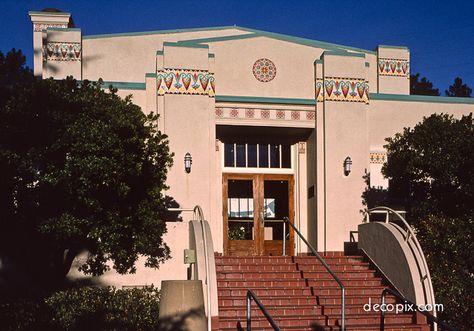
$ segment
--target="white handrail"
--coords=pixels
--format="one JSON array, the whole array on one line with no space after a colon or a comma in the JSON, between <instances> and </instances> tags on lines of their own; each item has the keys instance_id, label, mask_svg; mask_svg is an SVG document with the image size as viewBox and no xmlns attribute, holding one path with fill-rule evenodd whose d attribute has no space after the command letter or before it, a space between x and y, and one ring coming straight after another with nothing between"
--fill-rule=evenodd
<instances>
[{"instance_id":1,"label":"white handrail","mask_svg":"<svg viewBox=\"0 0 474 331\"><path fill-rule=\"evenodd\" d=\"M384 206L380 206L378 207L372 208L366 211L365 223L370 223L370 214L381 213L386 213L385 223L391 223L389 215L392 213L402 222L406 229L406 234L405 241L409 242L408 241L411 237L419 256L421 257L421 261L424 271L424 275L421 275L420 283L421 282L426 294L428 299L431 299L431 303L434 307L435 303L434 291L431 280L429 269L422 249L419 243L415 234L410 226L401 213L406 213L403 211L396 211L391 208ZM425 286L425 281L428 281L428 287ZM433 310L433 315L436 316L436 310ZM426 289L430 293L426 293Z\"/></svg>"}]
</instances>

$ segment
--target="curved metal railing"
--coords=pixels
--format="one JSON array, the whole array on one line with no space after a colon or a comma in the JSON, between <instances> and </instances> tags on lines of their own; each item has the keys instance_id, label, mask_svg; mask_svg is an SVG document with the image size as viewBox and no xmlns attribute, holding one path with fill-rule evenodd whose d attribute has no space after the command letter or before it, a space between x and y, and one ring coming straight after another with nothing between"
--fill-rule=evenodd
<instances>
[{"instance_id":1,"label":"curved metal railing","mask_svg":"<svg viewBox=\"0 0 474 331\"><path fill-rule=\"evenodd\" d=\"M385 313L387 309L385 307L385 297L388 292L393 295L400 300L404 302L404 306L408 303L409 310L414 312L418 312L422 314L428 318L429 323L435 323L440 326L441 326L442 330L453 331L458 331L457 329L449 325L424 309L418 309L417 305L408 299L404 297L398 292L390 288L385 288L382 292L381 296L380 317L380 331L385 331ZM432 310L434 312L436 311L436 307L437 306L433 305Z\"/></svg>"},{"instance_id":2,"label":"curved metal railing","mask_svg":"<svg viewBox=\"0 0 474 331\"><path fill-rule=\"evenodd\" d=\"M337 282L341 289L341 331L345 331L345 287L344 285L337 275L333 272L329 266L324 260L317 252L314 248L306 239L296 227L293 223L291 223L288 217L284 217L284 221L290 225L315 256L321 263L332 277ZM286 234L282 235L285 239Z\"/></svg>"},{"instance_id":3,"label":"curved metal railing","mask_svg":"<svg viewBox=\"0 0 474 331\"><path fill-rule=\"evenodd\" d=\"M420 267L424 270L420 270L422 274L420 281L423 287L428 303L435 305L435 300L433 287L429 270L426 259L420 244L419 243L414 232L403 216L397 211L385 206L379 206L366 211L366 215L365 222L368 223L370 222L370 214L379 213L386 213L385 223L390 223L390 214L394 214L406 229L405 240L408 244L409 239L411 238L417 252L421 259L421 265ZM433 311L433 315L436 316L436 311Z\"/></svg>"},{"instance_id":4,"label":"curved metal railing","mask_svg":"<svg viewBox=\"0 0 474 331\"><path fill-rule=\"evenodd\" d=\"M247 331L251 331L251 301L254 300L257 305L264 315L275 331L280 331L280 329L266 309L264 305L263 305L255 294L250 290L247 291L246 308L246 327Z\"/></svg>"}]
</instances>

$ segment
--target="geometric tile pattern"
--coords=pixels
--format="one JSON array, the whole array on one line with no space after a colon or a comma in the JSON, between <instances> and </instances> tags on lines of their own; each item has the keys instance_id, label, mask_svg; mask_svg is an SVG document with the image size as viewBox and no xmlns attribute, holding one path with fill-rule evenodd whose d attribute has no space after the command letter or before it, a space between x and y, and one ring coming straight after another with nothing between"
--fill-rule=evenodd
<instances>
[{"instance_id":1,"label":"geometric tile pattern","mask_svg":"<svg viewBox=\"0 0 474 331\"><path fill-rule=\"evenodd\" d=\"M81 43L77 42L49 42L43 46L43 61L81 61L81 57L82 49Z\"/></svg>"},{"instance_id":2,"label":"geometric tile pattern","mask_svg":"<svg viewBox=\"0 0 474 331\"><path fill-rule=\"evenodd\" d=\"M252 71L254 76L258 81L263 82L268 82L274 79L276 75L276 67L274 63L270 60L265 58L260 58L262 59L259 59L254 63Z\"/></svg>"},{"instance_id":3,"label":"geometric tile pattern","mask_svg":"<svg viewBox=\"0 0 474 331\"><path fill-rule=\"evenodd\" d=\"M387 160L387 154L383 152L370 152L369 161L370 164L382 164L386 162Z\"/></svg>"},{"instance_id":4,"label":"geometric tile pattern","mask_svg":"<svg viewBox=\"0 0 474 331\"><path fill-rule=\"evenodd\" d=\"M166 69L157 71L157 91L158 95L171 94L182 94L203 95L207 95L211 97L215 97L215 81L214 74L204 70L173 69Z\"/></svg>"},{"instance_id":5,"label":"geometric tile pattern","mask_svg":"<svg viewBox=\"0 0 474 331\"><path fill-rule=\"evenodd\" d=\"M215 115L216 119L223 119L262 120L294 121L315 122L315 110L293 110L260 108L230 107L215 107Z\"/></svg>"},{"instance_id":6,"label":"geometric tile pattern","mask_svg":"<svg viewBox=\"0 0 474 331\"><path fill-rule=\"evenodd\" d=\"M409 78L410 72L410 65L408 60L403 59L378 58L378 71L379 75L386 76L400 76Z\"/></svg>"},{"instance_id":7,"label":"geometric tile pattern","mask_svg":"<svg viewBox=\"0 0 474 331\"><path fill-rule=\"evenodd\" d=\"M329 101L356 102L362 102L368 104L369 102L369 85L367 81L363 79L353 78L329 77L325 77L325 79L316 79L315 88L315 95L318 102Z\"/></svg>"}]
</instances>

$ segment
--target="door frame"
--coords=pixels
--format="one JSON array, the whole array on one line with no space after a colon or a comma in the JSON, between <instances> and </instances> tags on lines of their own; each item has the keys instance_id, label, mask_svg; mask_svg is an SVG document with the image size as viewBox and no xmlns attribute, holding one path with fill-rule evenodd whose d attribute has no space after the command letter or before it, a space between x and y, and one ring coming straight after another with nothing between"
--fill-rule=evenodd
<instances>
[{"instance_id":1,"label":"door frame","mask_svg":"<svg viewBox=\"0 0 474 331\"><path fill-rule=\"evenodd\" d=\"M223 208L222 212L223 220L223 237L224 255L229 256L230 241L228 237L228 181L233 179L240 180L252 180L254 212L254 248L249 255L263 256L265 253L264 226L260 226L264 223L261 218L261 213L264 207L264 180L284 180L288 182L288 187L289 221L294 224L295 209L294 184L294 176L291 174L276 174L236 173L223 173L222 177L223 199ZM294 255L294 231L291 226L287 226L289 234L287 254Z\"/></svg>"}]
</instances>

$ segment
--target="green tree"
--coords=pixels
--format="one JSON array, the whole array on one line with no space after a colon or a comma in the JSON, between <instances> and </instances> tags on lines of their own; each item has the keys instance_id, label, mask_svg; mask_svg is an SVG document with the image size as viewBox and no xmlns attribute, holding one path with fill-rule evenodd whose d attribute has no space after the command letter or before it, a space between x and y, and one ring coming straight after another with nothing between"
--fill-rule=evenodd
<instances>
[{"instance_id":1,"label":"green tree","mask_svg":"<svg viewBox=\"0 0 474 331\"><path fill-rule=\"evenodd\" d=\"M410 75L410 94L413 95L420 95L439 96L440 94L439 89L434 88L432 82L431 82L425 77L420 78L420 74L418 73L415 75Z\"/></svg>"},{"instance_id":2,"label":"green tree","mask_svg":"<svg viewBox=\"0 0 474 331\"><path fill-rule=\"evenodd\" d=\"M444 305L444 311L440 315L463 330L469 330L469 326L474 325L474 314L469 303L474 302L474 221L474 124L472 114L457 119L445 114L435 114L426 118L412 129L406 127L403 132L387 139L388 162L383 166L383 172L390 182L389 193L399 198L403 198L408 212L408 220L415 229L428 261L434 285L436 301Z\"/></svg>"},{"instance_id":3,"label":"green tree","mask_svg":"<svg viewBox=\"0 0 474 331\"><path fill-rule=\"evenodd\" d=\"M166 231L165 223L161 220L165 198L163 194L168 169L172 163L167 137L157 130L157 114L144 115L140 108L133 104L130 97L123 99L116 95L116 90L104 91L101 83L79 82L71 78L63 80L35 80L24 66L24 60L18 61L18 53L10 52L0 63L0 90L4 93L0 108L0 225L0 253L13 259L16 268L34 276L35 281L56 281L64 277L77 253L85 249L91 253L80 268L87 273L98 276L108 269L107 262L111 260L114 269L120 273L134 272L139 254L147 257L146 266L156 267L169 256L169 250L161 237ZM29 77L25 79L22 74L26 70Z\"/></svg>"},{"instance_id":4,"label":"green tree","mask_svg":"<svg viewBox=\"0 0 474 331\"><path fill-rule=\"evenodd\" d=\"M453 84L449 86L448 90L445 91L446 96L451 97L471 97L472 90L467 84L463 83L461 78L457 77L456 77Z\"/></svg>"}]
</instances>

